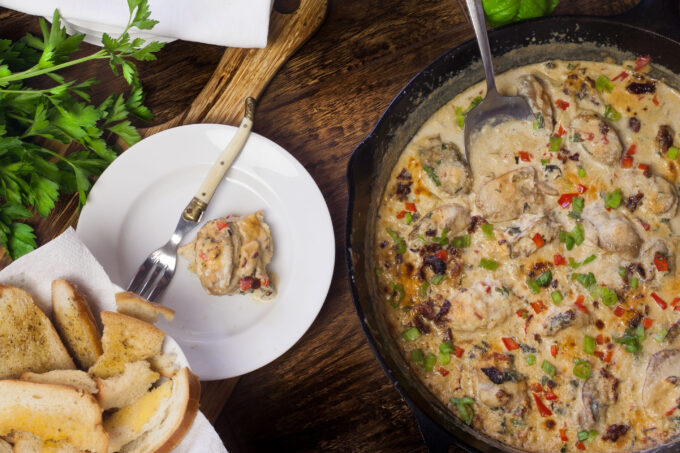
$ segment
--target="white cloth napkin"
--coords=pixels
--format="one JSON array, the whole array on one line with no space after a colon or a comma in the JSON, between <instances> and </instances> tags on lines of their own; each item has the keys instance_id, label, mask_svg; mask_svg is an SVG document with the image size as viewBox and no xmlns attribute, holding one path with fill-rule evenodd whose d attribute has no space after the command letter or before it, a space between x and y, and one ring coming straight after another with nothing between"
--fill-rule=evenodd
<instances>
[{"instance_id":1,"label":"white cloth napkin","mask_svg":"<svg viewBox=\"0 0 680 453\"><path fill-rule=\"evenodd\" d=\"M103 268L87 248L78 238L74 230L70 228L58 237L34 251L20 258L0 272L0 283L21 288L30 293L37 304L46 314L51 314L51 283L54 279L63 278L75 283L84 294L95 313L105 310L116 310L114 293L118 290L110 280ZM199 411L192 426L179 445L174 449L172 453L223 453L227 451L216 432L205 416Z\"/></svg>"},{"instance_id":2,"label":"white cloth napkin","mask_svg":"<svg viewBox=\"0 0 680 453\"><path fill-rule=\"evenodd\" d=\"M149 0L151 18L160 22L150 31L133 31L133 37L166 41L179 39L231 47L262 48L267 44L269 21L273 0ZM74 31L84 33L90 38L85 40L97 45L102 32L119 35L129 18L127 0L0 0L0 6L51 19L55 8L59 10L70 32Z\"/></svg>"}]
</instances>

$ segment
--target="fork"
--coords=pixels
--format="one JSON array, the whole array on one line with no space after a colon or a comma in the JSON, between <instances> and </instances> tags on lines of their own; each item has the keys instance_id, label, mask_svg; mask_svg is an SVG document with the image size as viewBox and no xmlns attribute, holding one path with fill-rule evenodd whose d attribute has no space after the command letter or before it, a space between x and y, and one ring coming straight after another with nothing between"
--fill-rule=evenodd
<instances>
[{"instance_id":1,"label":"fork","mask_svg":"<svg viewBox=\"0 0 680 453\"><path fill-rule=\"evenodd\" d=\"M127 290L133 292L150 301L154 301L158 299L170 282L174 274L177 260L177 251L179 244L187 233L193 229L198 223L228 169L243 148L251 132L254 118L255 98L249 97L245 101L245 114L236 133L212 167L196 194L184 209L180 217L175 230L166 244L152 252L141 265L128 286Z\"/></svg>"}]
</instances>

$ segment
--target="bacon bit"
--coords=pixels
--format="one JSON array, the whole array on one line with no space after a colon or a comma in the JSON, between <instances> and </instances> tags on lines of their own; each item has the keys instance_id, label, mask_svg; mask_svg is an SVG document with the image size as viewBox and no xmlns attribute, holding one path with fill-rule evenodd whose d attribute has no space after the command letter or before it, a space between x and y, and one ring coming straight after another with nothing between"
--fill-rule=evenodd
<instances>
[{"instance_id":1,"label":"bacon bit","mask_svg":"<svg viewBox=\"0 0 680 453\"><path fill-rule=\"evenodd\" d=\"M657 107L659 104L659 102L656 96L655 95L652 99L652 101Z\"/></svg>"},{"instance_id":2,"label":"bacon bit","mask_svg":"<svg viewBox=\"0 0 680 453\"><path fill-rule=\"evenodd\" d=\"M577 187L577 191L580 195L581 194L585 193L588 189L588 187L582 184L578 184Z\"/></svg>"},{"instance_id":3,"label":"bacon bit","mask_svg":"<svg viewBox=\"0 0 680 453\"><path fill-rule=\"evenodd\" d=\"M446 250L441 250L436 253L435 252L435 256L443 261L446 261L448 257L448 254Z\"/></svg>"},{"instance_id":4,"label":"bacon bit","mask_svg":"<svg viewBox=\"0 0 680 453\"><path fill-rule=\"evenodd\" d=\"M564 428L560 429L559 428L560 440L563 442L568 442L568 438L566 433L566 429Z\"/></svg>"},{"instance_id":5,"label":"bacon bit","mask_svg":"<svg viewBox=\"0 0 680 453\"><path fill-rule=\"evenodd\" d=\"M536 233L532 238L533 241L537 247L538 248L540 248L544 246L545 245L545 241L542 236L538 233Z\"/></svg>"},{"instance_id":6,"label":"bacon bit","mask_svg":"<svg viewBox=\"0 0 680 453\"><path fill-rule=\"evenodd\" d=\"M599 346L600 345L604 344L604 336L602 334L598 334L596 337L596 342Z\"/></svg>"},{"instance_id":7,"label":"bacon bit","mask_svg":"<svg viewBox=\"0 0 680 453\"><path fill-rule=\"evenodd\" d=\"M517 309L516 313L518 317L526 319L528 315L528 310L524 309L526 308L522 308L518 310Z\"/></svg>"},{"instance_id":8,"label":"bacon bit","mask_svg":"<svg viewBox=\"0 0 680 453\"><path fill-rule=\"evenodd\" d=\"M535 382L530 384L530 388L533 392L538 393L542 393L543 391L543 389L540 383Z\"/></svg>"},{"instance_id":9,"label":"bacon bit","mask_svg":"<svg viewBox=\"0 0 680 453\"><path fill-rule=\"evenodd\" d=\"M538 314L539 314L547 308L543 303L542 301L533 301L535 302L531 302L530 304L537 315Z\"/></svg>"},{"instance_id":10,"label":"bacon bit","mask_svg":"<svg viewBox=\"0 0 680 453\"><path fill-rule=\"evenodd\" d=\"M656 302L660 307L663 310L667 309L667 303L659 296L654 292L653 293L652 291L651 296Z\"/></svg>"},{"instance_id":11,"label":"bacon bit","mask_svg":"<svg viewBox=\"0 0 680 453\"><path fill-rule=\"evenodd\" d=\"M575 446L576 446L577 449L582 450L586 450L586 448L582 441L578 441Z\"/></svg>"},{"instance_id":12,"label":"bacon bit","mask_svg":"<svg viewBox=\"0 0 680 453\"><path fill-rule=\"evenodd\" d=\"M411 202L407 202L406 204L405 202L405 209L408 211L413 212L417 212L416 206L415 204Z\"/></svg>"},{"instance_id":13,"label":"bacon bit","mask_svg":"<svg viewBox=\"0 0 680 453\"><path fill-rule=\"evenodd\" d=\"M633 163L633 159L631 156L627 155L623 157L621 163L621 167L625 169L632 168Z\"/></svg>"},{"instance_id":14,"label":"bacon bit","mask_svg":"<svg viewBox=\"0 0 680 453\"><path fill-rule=\"evenodd\" d=\"M603 352L601 351L594 351L593 354L601 360L604 360L605 356Z\"/></svg>"},{"instance_id":15,"label":"bacon bit","mask_svg":"<svg viewBox=\"0 0 680 453\"><path fill-rule=\"evenodd\" d=\"M533 157L531 154L525 151L519 151L519 155L520 159L521 160L525 162L530 162L532 157Z\"/></svg>"},{"instance_id":16,"label":"bacon bit","mask_svg":"<svg viewBox=\"0 0 680 453\"><path fill-rule=\"evenodd\" d=\"M645 317L642 321L642 324L645 330L651 327L653 323L653 320Z\"/></svg>"},{"instance_id":17,"label":"bacon bit","mask_svg":"<svg viewBox=\"0 0 680 453\"><path fill-rule=\"evenodd\" d=\"M638 72L643 68L649 64L651 60L651 56L642 56L638 58L637 58L635 62L635 66L634 68L636 72Z\"/></svg>"},{"instance_id":18,"label":"bacon bit","mask_svg":"<svg viewBox=\"0 0 680 453\"><path fill-rule=\"evenodd\" d=\"M584 297L583 295L579 295L575 301L574 304L578 309L584 313L588 314L589 313L588 309L585 306L583 302L584 302Z\"/></svg>"},{"instance_id":19,"label":"bacon bit","mask_svg":"<svg viewBox=\"0 0 680 453\"><path fill-rule=\"evenodd\" d=\"M519 344L513 339L508 337L504 337L503 336L502 341L507 349L508 350L510 351L515 350L519 348Z\"/></svg>"},{"instance_id":20,"label":"bacon bit","mask_svg":"<svg viewBox=\"0 0 680 453\"><path fill-rule=\"evenodd\" d=\"M540 397L537 393L532 393L538 409L541 416L544 417L552 416L552 412L543 402Z\"/></svg>"},{"instance_id":21,"label":"bacon bit","mask_svg":"<svg viewBox=\"0 0 680 453\"><path fill-rule=\"evenodd\" d=\"M629 156L631 156L635 154L637 145L634 142L628 149L625 154Z\"/></svg>"},{"instance_id":22,"label":"bacon bit","mask_svg":"<svg viewBox=\"0 0 680 453\"><path fill-rule=\"evenodd\" d=\"M669 417L670 416L674 413L677 408L678 407L673 407L672 409L668 410L665 414L665 416Z\"/></svg>"},{"instance_id":23,"label":"bacon bit","mask_svg":"<svg viewBox=\"0 0 680 453\"><path fill-rule=\"evenodd\" d=\"M439 371L442 376L447 376L449 373L450 372L442 367L441 368L440 366Z\"/></svg>"},{"instance_id":24,"label":"bacon bit","mask_svg":"<svg viewBox=\"0 0 680 453\"><path fill-rule=\"evenodd\" d=\"M562 110L566 110L569 106L570 105L569 102L567 102L561 99L559 99L555 101L556 106Z\"/></svg>"},{"instance_id":25,"label":"bacon bit","mask_svg":"<svg viewBox=\"0 0 680 453\"><path fill-rule=\"evenodd\" d=\"M558 350L557 345L553 344L550 348L550 352L552 356L552 357L556 357L558 352Z\"/></svg>"},{"instance_id":26,"label":"bacon bit","mask_svg":"<svg viewBox=\"0 0 680 453\"><path fill-rule=\"evenodd\" d=\"M629 74L625 71L622 72L612 79L610 80L614 81L623 80L628 77Z\"/></svg>"},{"instance_id":27,"label":"bacon bit","mask_svg":"<svg viewBox=\"0 0 680 453\"><path fill-rule=\"evenodd\" d=\"M613 353L613 351L612 350L608 350L604 359L605 364L606 363L610 363L612 359Z\"/></svg>"},{"instance_id":28,"label":"bacon bit","mask_svg":"<svg viewBox=\"0 0 680 453\"><path fill-rule=\"evenodd\" d=\"M463 355L465 351L464 349L454 345L454 353L456 357L461 358Z\"/></svg>"},{"instance_id":29,"label":"bacon bit","mask_svg":"<svg viewBox=\"0 0 680 453\"><path fill-rule=\"evenodd\" d=\"M555 135L560 137L565 135L567 131L563 128L561 124L560 123L557 133Z\"/></svg>"},{"instance_id":30,"label":"bacon bit","mask_svg":"<svg viewBox=\"0 0 680 453\"><path fill-rule=\"evenodd\" d=\"M562 194L558 200L558 204L563 208L567 208L572 204L573 198L578 196L580 194L576 193L564 193L566 194Z\"/></svg>"},{"instance_id":31,"label":"bacon bit","mask_svg":"<svg viewBox=\"0 0 680 453\"><path fill-rule=\"evenodd\" d=\"M396 216L397 219L401 219L405 217L406 211L402 211L398 213Z\"/></svg>"},{"instance_id":32,"label":"bacon bit","mask_svg":"<svg viewBox=\"0 0 680 453\"><path fill-rule=\"evenodd\" d=\"M656 252L653 260L656 267L659 272L668 272L669 270L669 264L667 259L663 254Z\"/></svg>"},{"instance_id":33,"label":"bacon bit","mask_svg":"<svg viewBox=\"0 0 680 453\"><path fill-rule=\"evenodd\" d=\"M561 255L559 254L555 254L554 257L554 262L555 266L564 265L568 264L567 263L566 259Z\"/></svg>"},{"instance_id":34,"label":"bacon bit","mask_svg":"<svg viewBox=\"0 0 680 453\"><path fill-rule=\"evenodd\" d=\"M620 317L625 313L625 311L622 306L621 307L620 305L615 308L614 312L613 312L615 316Z\"/></svg>"},{"instance_id":35,"label":"bacon bit","mask_svg":"<svg viewBox=\"0 0 680 453\"><path fill-rule=\"evenodd\" d=\"M529 315L526 320L525 323L524 330L525 334L527 334L528 328L531 321L533 317L533 315Z\"/></svg>"},{"instance_id":36,"label":"bacon bit","mask_svg":"<svg viewBox=\"0 0 680 453\"><path fill-rule=\"evenodd\" d=\"M218 221L216 224L218 231L220 231L227 227L227 223L223 221Z\"/></svg>"},{"instance_id":37,"label":"bacon bit","mask_svg":"<svg viewBox=\"0 0 680 453\"><path fill-rule=\"evenodd\" d=\"M549 390L545 392L545 399L550 401L558 399L558 396L554 393L551 391Z\"/></svg>"}]
</instances>

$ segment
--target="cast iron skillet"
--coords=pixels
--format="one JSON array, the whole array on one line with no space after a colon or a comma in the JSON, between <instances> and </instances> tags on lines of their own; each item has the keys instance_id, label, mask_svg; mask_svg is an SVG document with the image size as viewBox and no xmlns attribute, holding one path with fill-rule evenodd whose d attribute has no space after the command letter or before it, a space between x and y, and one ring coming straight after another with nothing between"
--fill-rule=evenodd
<instances>
[{"instance_id":1,"label":"cast iron skillet","mask_svg":"<svg viewBox=\"0 0 680 453\"><path fill-rule=\"evenodd\" d=\"M409 368L389 332L381 312L385 302L376 295L372 258L373 232L377 207L392 168L401 152L426 119L462 90L484 78L476 42L470 39L441 56L411 80L393 101L370 134L353 152L348 167L349 201L346 228L346 259L353 298L362 327L377 358L389 378L413 411L418 421L424 439L431 452L448 451L449 446L455 445L469 452L517 451L467 427L430 393L418 379L412 378ZM677 0L643 0L640 4L626 14L608 18L574 16L537 19L491 31L489 35L496 72L501 73L513 67L554 59L602 61L604 57L613 57L617 62L643 55L650 55L655 68L651 75L680 90L680 48L680 20ZM656 452L678 452L680 441L649 450Z\"/></svg>"}]
</instances>

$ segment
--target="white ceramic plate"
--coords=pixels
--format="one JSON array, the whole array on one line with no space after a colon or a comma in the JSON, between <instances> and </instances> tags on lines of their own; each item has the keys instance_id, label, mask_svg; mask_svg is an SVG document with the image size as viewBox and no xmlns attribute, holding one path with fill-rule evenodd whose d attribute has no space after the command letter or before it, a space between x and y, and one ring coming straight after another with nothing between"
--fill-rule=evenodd
<instances>
[{"instance_id":1,"label":"white ceramic plate","mask_svg":"<svg viewBox=\"0 0 680 453\"><path fill-rule=\"evenodd\" d=\"M333 272L335 251L333 230L327 206L316 184L300 163L282 148L265 138L253 133L221 184L203 217L203 222L220 216L247 214L261 209L273 232L274 256L271 266L279 295L269 302L257 302L245 296L212 296L205 293L197 277L188 271L186 262L179 257L176 274L159 302L176 310L175 322L171 323L160 322L158 326L178 342L187 356L193 372L204 380L222 379L241 375L265 365L283 354L306 332L318 313L326 297ZM77 234L101 263L114 283L125 287L148 254L168 240L183 209L195 193L214 161L235 133L236 127L210 124L197 124L166 130L143 140L129 149L111 164L92 189L80 216ZM183 242L190 240L196 235L197 227Z\"/></svg>"}]
</instances>

